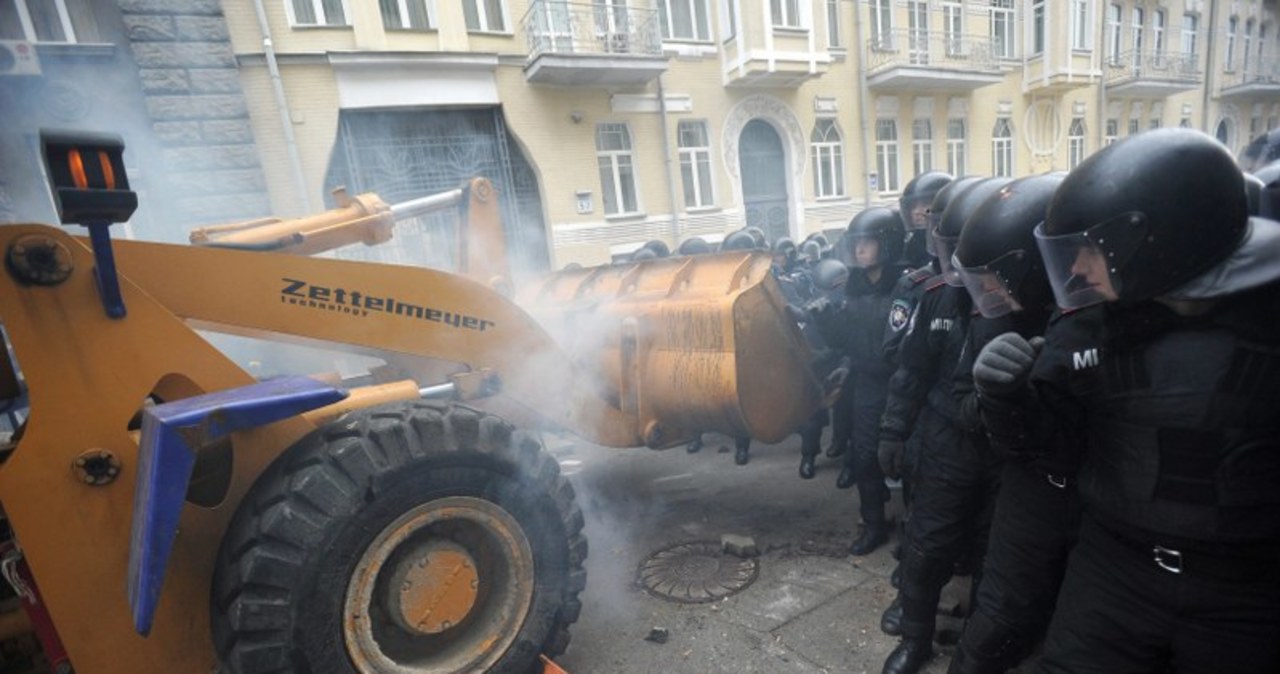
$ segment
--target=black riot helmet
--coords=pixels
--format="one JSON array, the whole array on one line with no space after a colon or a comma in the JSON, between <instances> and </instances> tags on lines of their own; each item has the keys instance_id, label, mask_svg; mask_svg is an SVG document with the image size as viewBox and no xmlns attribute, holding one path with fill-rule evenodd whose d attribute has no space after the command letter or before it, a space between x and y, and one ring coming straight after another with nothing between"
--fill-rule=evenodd
<instances>
[{"instance_id":1,"label":"black riot helmet","mask_svg":"<svg viewBox=\"0 0 1280 674\"><path fill-rule=\"evenodd\" d=\"M959 194L969 187L983 179L981 176L966 176L953 180L937 192L928 210L927 243L927 249L930 256L937 257L936 246L933 237L933 233L941 219L943 213L953 197Z\"/></svg>"},{"instance_id":2,"label":"black riot helmet","mask_svg":"<svg viewBox=\"0 0 1280 674\"><path fill-rule=\"evenodd\" d=\"M1147 131L1101 149L1074 169L1059 188L1036 235L1059 307L1071 309L1107 301L1134 302L1155 298L1186 283L1231 254L1248 230L1247 200L1242 173L1225 147L1209 136L1191 129L1170 128Z\"/></svg>"},{"instance_id":3,"label":"black riot helmet","mask_svg":"<svg viewBox=\"0 0 1280 674\"><path fill-rule=\"evenodd\" d=\"M659 239L654 239L645 243L641 248L651 250L657 258L664 258L670 256L671 252L667 244L663 241Z\"/></svg>"},{"instance_id":4,"label":"black riot helmet","mask_svg":"<svg viewBox=\"0 0 1280 674\"><path fill-rule=\"evenodd\" d=\"M1253 175L1261 185L1258 196L1257 209L1254 213L1268 219L1275 220L1280 220L1280 160L1271 163L1256 171Z\"/></svg>"},{"instance_id":5,"label":"black riot helmet","mask_svg":"<svg viewBox=\"0 0 1280 674\"><path fill-rule=\"evenodd\" d=\"M769 247L765 233L758 227L754 226L746 227L744 231L749 234L754 242L755 248L762 249L768 249Z\"/></svg>"},{"instance_id":6,"label":"black riot helmet","mask_svg":"<svg viewBox=\"0 0 1280 674\"><path fill-rule=\"evenodd\" d=\"M705 254L713 252L713 247L700 237L695 236L683 241L677 248L677 253L681 255L694 255Z\"/></svg>"},{"instance_id":7,"label":"black riot helmet","mask_svg":"<svg viewBox=\"0 0 1280 674\"><path fill-rule=\"evenodd\" d=\"M928 228L928 211L937 193L953 181L953 176L942 171L931 171L919 175L912 179L904 188L899 200L899 211L906 230L919 230ZM923 206L923 212L917 207Z\"/></svg>"},{"instance_id":8,"label":"black riot helmet","mask_svg":"<svg viewBox=\"0 0 1280 674\"><path fill-rule=\"evenodd\" d=\"M1254 216L1261 215L1262 200L1263 192L1265 185L1261 178L1251 173L1243 174L1249 216Z\"/></svg>"},{"instance_id":9,"label":"black riot helmet","mask_svg":"<svg viewBox=\"0 0 1280 674\"><path fill-rule=\"evenodd\" d=\"M727 251L748 251L756 248L755 240L750 233L744 230L738 230L727 235L721 243L720 249L722 252Z\"/></svg>"},{"instance_id":10,"label":"black riot helmet","mask_svg":"<svg viewBox=\"0 0 1280 674\"><path fill-rule=\"evenodd\" d=\"M788 237L783 237L774 242L773 249L773 256L776 264L788 271L793 267L798 257L798 250L793 240Z\"/></svg>"},{"instance_id":11,"label":"black riot helmet","mask_svg":"<svg viewBox=\"0 0 1280 674\"><path fill-rule=\"evenodd\" d=\"M842 291L849 278L849 269L841 262L834 259L824 259L815 264L811 272L811 279L816 288L828 294L834 294L838 291Z\"/></svg>"},{"instance_id":12,"label":"black riot helmet","mask_svg":"<svg viewBox=\"0 0 1280 674\"><path fill-rule=\"evenodd\" d=\"M1280 128L1268 130L1254 139L1241 151L1238 161L1240 168L1247 172L1254 172L1267 165L1280 159Z\"/></svg>"},{"instance_id":13,"label":"black riot helmet","mask_svg":"<svg viewBox=\"0 0 1280 674\"><path fill-rule=\"evenodd\" d=\"M1038 310L1053 303L1053 295L1033 231L1044 219L1051 198L1066 176L1063 172L1019 179L1003 186L981 203L964 225L951 262L958 272L976 307L984 317L993 318L1026 308Z\"/></svg>"},{"instance_id":14,"label":"black riot helmet","mask_svg":"<svg viewBox=\"0 0 1280 674\"><path fill-rule=\"evenodd\" d=\"M652 249L645 247L641 247L632 253L630 260L635 261L653 260L658 258L657 254Z\"/></svg>"},{"instance_id":15,"label":"black riot helmet","mask_svg":"<svg viewBox=\"0 0 1280 674\"><path fill-rule=\"evenodd\" d=\"M904 248L905 234L902 220L896 212L889 208L873 207L862 211L853 217L848 226L844 237L850 258L856 266L877 267L896 261L901 257ZM878 251L874 259L863 263L858 263L856 249L858 241L874 240L878 245Z\"/></svg>"},{"instance_id":16,"label":"black riot helmet","mask_svg":"<svg viewBox=\"0 0 1280 674\"><path fill-rule=\"evenodd\" d=\"M810 239L802 243L799 250L801 258L808 264L813 264L817 262L821 259L822 251L821 245L817 241Z\"/></svg>"},{"instance_id":17,"label":"black riot helmet","mask_svg":"<svg viewBox=\"0 0 1280 674\"><path fill-rule=\"evenodd\" d=\"M958 287L963 286L963 282L952 264L952 257L965 224L987 198L1012 181L1008 177L998 177L977 180L965 186L959 191L949 195L945 207L931 233L933 239L940 268L944 278L949 285Z\"/></svg>"}]
</instances>

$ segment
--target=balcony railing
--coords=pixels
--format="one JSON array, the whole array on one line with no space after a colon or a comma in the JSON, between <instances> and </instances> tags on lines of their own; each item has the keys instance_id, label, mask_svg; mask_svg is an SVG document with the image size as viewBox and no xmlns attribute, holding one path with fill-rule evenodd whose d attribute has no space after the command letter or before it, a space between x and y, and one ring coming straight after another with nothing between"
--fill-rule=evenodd
<instances>
[{"instance_id":1,"label":"balcony railing","mask_svg":"<svg viewBox=\"0 0 1280 674\"><path fill-rule=\"evenodd\" d=\"M521 23L527 41L531 60L542 54L564 54L627 55L657 57L662 56L662 42L656 10L628 7L622 4L602 3L576 3L553 0L533 0Z\"/></svg>"},{"instance_id":2,"label":"balcony railing","mask_svg":"<svg viewBox=\"0 0 1280 674\"><path fill-rule=\"evenodd\" d=\"M1223 73L1220 81L1222 90L1242 86L1257 86L1270 88L1280 86L1280 59L1274 58L1265 58L1260 61L1256 60L1251 61L1246 68L1244 65L1234 71Z\"/></svg>"},{"instance_id":3,"label":"balcony railing","mask_svg":"<svg viewBox=\"0 0 1280 674\"><path fill-rule=\"evenodd\" d=\"M1197 82L1201 75L1198 66L1198 58L1196 54L1188 54L1176 52L1136 51L1130 50L1116 55L1107 61L1106 80L1108 84L1131 80L1152 80Z\"/></svg>"},{"instance_id":4,"label":"balcony railing","mask_svg":"<svg viewBox=\"0 0 1280 674\"><path fill-rule=\"evenodd\" d=\"M872 72L889 67L917 67L947 70L963 70L996 71L1000 66L994 42L988 37L903 29L899 29L878 35L872 35L869 44L868 70Z\"/></svg>"}]
</instances>

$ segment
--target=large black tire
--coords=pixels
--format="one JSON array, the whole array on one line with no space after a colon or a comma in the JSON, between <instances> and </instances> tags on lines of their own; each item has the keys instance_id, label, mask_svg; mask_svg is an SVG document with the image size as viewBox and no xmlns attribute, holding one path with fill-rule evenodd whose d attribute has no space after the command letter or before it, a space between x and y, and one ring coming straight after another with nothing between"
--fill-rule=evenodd
<instances>
[{"instance_id":1,"label":"large black tire","mask_svg":"<svg viewBox=\"0 0 1280 674\"><path fill-rule=\"evenodd\" d=\"M468 617L442 634L395 634L386 639L401 651L388 657L405 671L451 671L530 672L541 653L556 655L568 646L568 626L578 618L587 546L573 489L534 435L515 431L502 419L460 405L414 401L350 414L315 431L287 451L260 476L238 509L221 546L213 579L211 614L214 642L223 667L236 674L263 674L281 672L338 674L385 669L354 655L350 597L363 597L351 587L376 585L356 582L369 566L360 561L384 544L385 534L419 509L436 507L435 516L454 511L432 504L463 502L482 506L472 511L490 511L522 535L533 563L523 599L481 593ZM473 526L465 519L456 524L435 522L413 536L473 541L482 549L488 532L446 528ZM486 548L475 551L482 578L511 577L512 569L482 568L491 556ZM489 650L462 665L458 651ZM501 610L518 613L514 623L492 617ZM367 620L385 604L369 603ZM491 634L494 625L506 625L502 634Z\"/></svg>"}]
</instances>

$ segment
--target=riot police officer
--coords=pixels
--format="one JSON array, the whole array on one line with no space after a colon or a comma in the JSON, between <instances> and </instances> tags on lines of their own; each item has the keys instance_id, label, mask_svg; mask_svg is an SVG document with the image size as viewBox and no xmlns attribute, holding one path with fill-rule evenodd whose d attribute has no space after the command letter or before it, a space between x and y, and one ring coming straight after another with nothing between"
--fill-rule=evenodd
<instances>
[{"instance_id":1,"label":"riot police officer","mask_svg":"<svg viewBox=\"0 0 1280 674\"><path fill-rule=\"evenodd\" d=\"M1004 464L986 554L974 605L947 674L1001 674L1024 658L1047 625L1069 553L1074 544L1081 511L1076 491L1076 448L1051 444L1040 448L1035 457L1022 455ZM987 199L966 223L952 259L980 315L972 321L961 361L956 371L953 392L959 404L961 422L971 431L982 430L972 372L976 353L993 338L1010 330L1029 340L1043 335L1053 307L1053 295L1033 232L1066 174L1057 173L1018 179Z\"/></svg>"},{"instance_id":2,"label":"riot police officer","mask_svg":"<svg viewBox=\"0 0 1280 674\"><path fill-rule=\"evenodd\" d=\"M909 268L919 268L928 265L933 256L929 249L929 211L937 193L953 181L953 177L949 174L939 171L932 171L918 175L906 184L899 200L899 212L906 228L908 237L904 251L903 262Z\"/></svg>"},{"instance_id":3,"label":"riot police officer","mask_svg":"<svg viewBox=\"0 0 1280 674\"><path fill-rule=\"evenodd\" d=\"M820 312L817 322L827 343L841 347L850 360L849 373L840 392L850 414L852 446L845 456L837 487L844 489L857 483L863 529L850 548L853 555L865 555L884 543L888 537L884 506L889 494L876 459L877 439L876 434L877 422L884 409L886 390L892 369L883 356L882 344L892 288L905 269L899 264L904 238L902 223L896 212L885 208L870 208L856 215L848 225L846 240L852 247L850 254L856 265L846 286L846 305L842 311ZM842 413L838 401L835 414Z\"/></svg>"},{"instance_id":4,"label":"riot police officer","mask_svg":"<svg viewBox=\"0 0 1280 674\"><path fill-rule=\"evenodd\" d=\"M884 674L914 674L931 658L934 617L942 588L952 574L955 565L965 553L980 548L982 538L974 539L988 521L998 477L977 435L964 432L952 391L952 380L966 336L972 303L949 259L965 223L986 199L1010 181L1003 178L991 178L973 183L949 201L933 234L942 272L926 290L902 344L879 431L880 440L894 443L900 452L909 434L919 434L920 454L912 512L903 542L899 596L883 615L882 625L887 632L900 631L903 639L884 664ZM892 456L883 456L881 465L891 467L897 463Z\"/></svg>"},{"instance_id":5,"label":"riot police officer","mask_svg":"<svg viewBox=\"0 0 1280 674\"><path fill-rule=\"evenodd\" d=\"M842 349L827 343L810 314L810 310L843 311L847 283L850 276L848 267L836 259L819 260L807 274L811 297L803 306L804 323L802 328L815 354L814 373L824 380L835 371L843 368L847 372L847 359L843 358ZM828 422L828 418L832 416L833 433L847 436L851 431L848 412L843 412L838 416L834 413L836 406L847 405L850 400L844 400L843 389L832 403L832 411L825 408L816 413L801 430L801 459L799 474L802 479L812 479L816 473L815 459L820 450L821 435ZM844 382L832 380L830 386L839 387ZM839 374L835 379L843 379Z\"/></svg>"},{"instance_id":6,"label":"riot police officer","mask_svg":"<svg viewBox=\"0 0 1280 674\"><path fill-rule=\"evenodd\" d=\"M1280 470L1280 336L1274 328L1280 305L1280 224L1248 216L1242 175L1224 148L1212 138L1188 129L1161 129L1139 134L1099 151L1071 172L1054 196L1037 237L1061 313L1049 326L1043 346L1009 332L986 345L975 362L974 380L992 442L1011 451L1034 451L1050 437L1065 437L1085 450L1078 485L1085 512L1047 637L1040 672L1280 672L1280 505L1275 482Z\"/></svg>"}]
</instances>

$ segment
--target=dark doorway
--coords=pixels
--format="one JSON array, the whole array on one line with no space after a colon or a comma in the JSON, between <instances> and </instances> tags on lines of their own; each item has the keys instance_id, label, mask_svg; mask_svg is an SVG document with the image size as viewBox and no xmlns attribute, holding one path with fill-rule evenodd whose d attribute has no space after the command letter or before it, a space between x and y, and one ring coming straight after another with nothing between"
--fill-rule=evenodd
<instances>
[{"instance_id":1,"label":"dark doorway","mask_svg":"<svg viewBox=\"0 0 1280 674\"><path fill-rule=\"evenodd\" d=\"M754 118L746 124L741 133L739 141L740 172L747 226L761 227L771 241L789 235L789 204L786 175L786 159L781 139L770 123Z\"/></svg>"}]
</instances>

